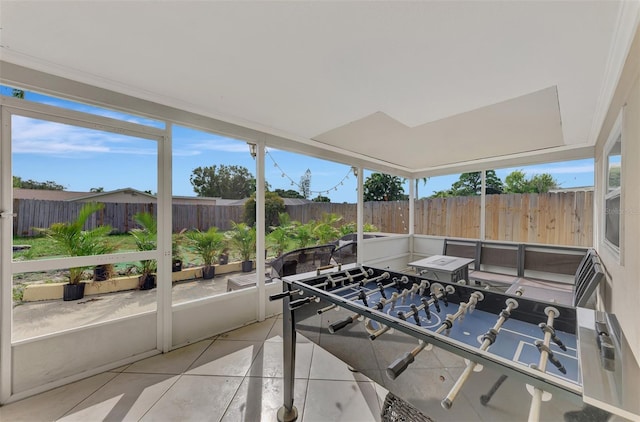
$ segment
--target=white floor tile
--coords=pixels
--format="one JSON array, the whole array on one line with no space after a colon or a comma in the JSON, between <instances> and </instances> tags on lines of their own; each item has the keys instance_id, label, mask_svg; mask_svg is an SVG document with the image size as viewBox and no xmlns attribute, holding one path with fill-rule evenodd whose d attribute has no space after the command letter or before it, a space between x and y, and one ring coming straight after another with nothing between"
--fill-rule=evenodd
<instances>
[{"instance_id":1,"label":"white floor tile","mask_svg":"<svg viewBox=\"0 0 640 422\"><path fill-rule=\"evenodd\" d=\"M106 421L138 421L180 377L176 375L121 373L116 377L69 412L60 420L65 422L76 421L82 422L95 420Z\"/></svg>"},{"instance_id":2,"label":"white floor tile","mask_svg":"<svg viewBox=\"0 0 640 422\"><path fill-rule=\"evenodd\" d=\"M309 379L328 380L361 381L371 381L361 373L350 371L348 365L330 353L318 346L314 346Z\"/></svg>"},{"instance_id":3,"label":"white floor tile","mask_svg":"<svg viewBox=\"0 0 640 422\"><path fill-rule=\"evenodd\" d=\"M168 353L154 356L134 363L124 370L125 373L135 372L136 373L153 373L172 374L176 375L182 373L209 347L212 342L211 340L204 340L172 351Z\"/></svg>"},{"instance_id":4,"label":"white floor tile","mask_svg":"<svg viewBox=\"0 0 640 422\"><path fill-rule=\"evenodd\" d=\"M262 341L266 340L269 333L277 320L277 317L270 317L261 322L257 322L237 329L220 335L218 339L233 340Z\"/></svg>"},{"instance_id":5,"label":"white floor tile","mask_svg":"<svg viewBox=\"0 0 640 422\"><path fill-rule=\"evenodd\" d=\"M245 376L262 347L262 342L256 341L228 340L216 339L210 346L191 366L186 373L192 375L208 375L231 376Z\"/></svg>"},{"instance_id":6,"label":"white floor tile","mask_svg":"<svg viewBox=\"0 0 640 422\"><path fill-rule=\"evenodd\" d=\"M277 419L277 412L283 404L284 395L283 386L283 380L280 378L270 378L246 377L242 383L231 403L222 420L224 422L250 421L253 422L275 422ZM294 405L297 409L300 417L304 409L305 398L307 389L307 379L303 380L295 380L294 387Z\"/></svg>"},{"instance_id":7,"label":"white floor tile","mask_svg":"<svg viewBox=\"0 0 640 422\"><path fill-rule=\"evenodd\" d=\"M254 377L284 377L283 370L284 365L283 356L283 344L276 342L265 342L250 368L248 375ZM295 378L309 378L312 355L314 347L311 343L305 344L297 344L295 362Z\"/></svg>"},{"instance_id":8,"label":"white floor tile","mask_svg":"<svg viewBox=\"0 0 640 422\"><path fill-rule=\"evenodd\" d=\"M380 408L373 382L338 381L324 380L309 380L302 422L371 422L380 420Z\"/></svg>"},{"instance_id":9,"label":"white floor tile","mask_svg":"<svg viewBox=\"0 0 640 422\"><path fill-rule=\"evenodd\" d=\"M202 421L217 421L221 419L242 381L242 377L228 377L183 375L140 420L146 422L156 422L161 421L165 422Z\"/></svg>"},{"instance_id":10,"label":"white floor tile","mask_svg":"<svg viewBox=\"0 0 640 422\"><path fill-rule=\"evenodd\" d=\"M0 421L9 421L13 422L26 421L30 422L41 421L49 421L56 420L62 416L112 379L118 375L109 371L101 374L51 390L40 394L8 405L0 406Z\"/></svg>"}]
</instances>

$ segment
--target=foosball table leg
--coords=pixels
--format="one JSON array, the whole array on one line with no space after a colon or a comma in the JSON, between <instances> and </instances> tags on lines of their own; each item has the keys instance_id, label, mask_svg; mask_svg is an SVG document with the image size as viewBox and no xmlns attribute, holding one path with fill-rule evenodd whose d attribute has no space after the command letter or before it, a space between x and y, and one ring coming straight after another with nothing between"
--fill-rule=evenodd
<instances>
[{"instance_id":1,"label":"foosball table leg","mask_svg":"<svg viewBox=\"0 0 640 422\"><path fill-rule=\"evenodd\" d=\"M284 401L283 406L277 411L277 420L280 422L288 422L295 421L298 416L298 412L293 403L294 399L295 363L296 337L294 313L289 307L290 297L283 297L283 383Z\"/></svg>"},{"instance_id":2,"label":"foosball table leg","mask_svg":"<svg viewBox=\"0 0 640 422\"><path fill-rule=\"evenodd\" d=\"M480 401L483 406L485 406L488 404L492 397L502 384L507 378L507 375L501 375L488 392L480 397Z\"/></svg>"}]
</instances>

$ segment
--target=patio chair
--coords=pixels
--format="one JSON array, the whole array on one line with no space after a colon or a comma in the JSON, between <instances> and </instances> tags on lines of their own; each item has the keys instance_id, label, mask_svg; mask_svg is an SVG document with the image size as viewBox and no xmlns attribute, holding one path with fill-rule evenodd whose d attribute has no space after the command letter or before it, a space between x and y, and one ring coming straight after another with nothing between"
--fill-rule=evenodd
<instances>
[{"instance_id":1,"label":"patio chair","mask_svg":"<svg viewBox=\"0 0 640 422\"><path fill-rule=\"evenodd\" d=\"M330 264L332 254L335 248L335 244L329 244L297 249L285 253L271 262L271 277L276 278L308 272L314 271L318 268Z\"/></svg>"},{"instance_id":2,"label":"patio chair","mask_svg":"<svg viewBox=\"0 0 640 422\"><path fill-rule=\"evenodd\" d=\"M342 264L356 263L357 259L357 242L353 241L352 242L348 242L339 247L334 250L332 256L332 260L337 264Z\"/></svg>"}]
</instances>

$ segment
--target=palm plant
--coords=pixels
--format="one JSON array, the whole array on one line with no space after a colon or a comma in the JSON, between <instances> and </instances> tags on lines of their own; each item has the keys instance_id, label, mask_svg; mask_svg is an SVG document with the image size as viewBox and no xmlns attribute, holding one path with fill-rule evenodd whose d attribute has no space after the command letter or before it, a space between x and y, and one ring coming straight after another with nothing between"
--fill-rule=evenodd
<instances>
[{"instance_id":1,"label":"palm plant","mask_svg":"<svg viewBox=\"0 0 640 422\"><path fill-rule=\"evenodd\" d=\"M85 223L92 214L104 208L104 204L100 203L86 203L80 210L78 215L75 221L64 223L55 223L43 231L46 236L60 246L64 253L69 256L86 256L113 252L113 247L107 243L105 238L111 231L111 226L99 226L90 230L83 230ZM83 272L87 267L75 267L69 269L69 284L79 284L81 280Z\"/></svg>"},{"instance_id":2,"label":"palm plant","mask_svg":"<svg viewBox=\"0 0 640 422\"><path fill-rule=\"evenodd\" d=\"M296 242L296 248L304 248L309 246L315 243L316 239L314 235L315 221L312 220L305 224L297 225L294 230L293 236Z\"/></svg>"},{"instance_id":3,"label":"palm plant","mask_svg":"<svg viewBox=\"0 0 640 422\"><path fill-rule=\"evenodd\" d=\"M194 230L186 232L185 235L194 251L199 254L205 267L203 271L203 278L213 278L214 273L212 273L213 264L217 256L225 247L225 239L224 234L219 233L217 227L213 226L206 231Z\"/></svg>"},{"instance_id":4,"label":"palm plant","mask_svg":"<svg viewBox=\"0 0 640 422\"><path fill-rule=\"evenodd\" d=\"M141 251L147 251L156 250L157 246L157 223L154 215L148 212L139 212L132 217L136 223L142 227L130 230L130 233L133 237L138 250ZM137 268L141 276L141 283L143 283L147 277L157 271L157 262L154 260L142 260Z\"/></svg>"},{"instance_id":5,"label":"palm plant","mask_svg":"<svg viewBox=\"0 0 640 422\"><path fill-rule=\"evenodd\" d=\"M282 212L284 213L279 213L278 218L280 222L280 225L276 227L271 227L271 232L267 236L267 241L270 247L276 251L276 255L279 256L288 248L293 229L294 227L290 219L289 214Z\"/></svg>"},{"instance_id":6,"label":"palm plant","mask_svg":"<svg viewBox=\"0 0 640 422\"><path fill-rule=\"evenodd\" d=\"M335 227L342 219L342 217L334 213L327 214L323 214L322 221L317 224L314 229L314 234L320 244L324 244L329 243L333 241L339 237L339 230Z\"/></svg>"},{"instance_id":7,"label":"palm plant","mask_svg":"<svg viewBox=\"0 0 640 422\"><path fill-rule=\"evenodd\" d=\"M183 265L183 254L182 254L184 239L185 228L179 232L172 234L172 250L171 248L172 256L172 271L176 272L181 270Z\"/></svg>"},{"instance_id":8,"label":"palm plant","mask_svg":"<svg viewBox=\"0 0 640 422\"><path fill-rule=\"evenodd\" d=\"M253 228L244 223L238 223L232 222L232 229L229 233L229 241L238 252L240 255L243 262L243 271L248 268L248 264L244 264L250 261L252 256L255 252L256 244L256 233L255 228Z\"/></svg>"}]
</instances>

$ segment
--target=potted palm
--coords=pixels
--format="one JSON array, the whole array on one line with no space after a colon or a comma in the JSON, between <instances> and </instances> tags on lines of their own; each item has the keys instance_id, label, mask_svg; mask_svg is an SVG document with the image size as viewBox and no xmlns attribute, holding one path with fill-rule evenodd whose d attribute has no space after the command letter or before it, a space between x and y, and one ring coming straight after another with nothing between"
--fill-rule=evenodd
<instances>
[{"instance_id":1,"label":"potted palm","mask_svg":"<svg viewBox=\"0 0 640 422\"><path fill-rule=\"evenodd\" d=\"M186 230L185 228L179 232L172 235L172 272L178 272L182 270L183 266L183 258L182 249L184 241L184 234Z\"/></svg>"},{"instance_id":2,"label":"potted palm","mask_svg":"<svg viewBox=\"0 0 640 422\"><path fill-rule=\"evenodd\" d=\"M238 223L232 222L232 228L229 239L234 248L238 251L242 261L242 272L250 272L253 267L253 263L250 259L255 252L256 246L256 233L255 228L253 228L244 223Z\"/></svg>"},{"instance_id":3,"label":"potted palm","mask_svg":"<svg viewBox=\"0 0 640 422\"><path fill-rule=\"evenodd\" d=\"M225 242L225 238L223 234L218 231L217 227L212 226L207 231L193 230L186 232L185 235L194 251L199 255L203 262L203 279L212 279L215 275L215 271L214 262L220 252L224 250Z\"/></svg>"},{"instance_id":4,"label":"potted palm","mask_svg":"<svg viewBox=\"0 0 640 422\"><path fill-rule=\"evenodd\" d=\"M138 212L133 218L135 222L141 226L141 228L135 228L129 231L133 238L139 251L147 251L156 250L157 246L157 223L155 218L150 212ZM156 284L156 278L157 264L156 260L142 260L136 267L140 275L139 280L139 289L146 290L154 288Z\"/></svg>"},{"instance_id":5,"label":"potted palm","mask_svg":"<svg viewBox=\"0 0 640 422\"><path fill-rule=\"evenodd\" d=\"M111 226L99 226L90 230L83 230L85 223L92 214L104 208L104 204L94 203L86 203L80 210L78 215L75 221L64 223L54 223L47 229L43 230L44 234L62 248L64 253L69 256L88 256L108 252L110 248L106 243L105 236L111 232ZM88 267L74 267L69 269L69 283L63 287L63 300L67 301L81 299L84 295L84 285L81 281L84 270Z\"/></svg>"}]
</instances>

